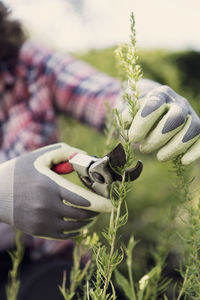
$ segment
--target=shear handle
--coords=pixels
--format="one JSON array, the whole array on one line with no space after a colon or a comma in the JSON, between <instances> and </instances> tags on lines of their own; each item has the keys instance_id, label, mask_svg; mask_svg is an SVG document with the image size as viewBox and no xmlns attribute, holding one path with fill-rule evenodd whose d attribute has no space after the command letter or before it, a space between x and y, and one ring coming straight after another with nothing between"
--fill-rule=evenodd
<instances>
[{"instance_id":1,"label":"shear handle","mask_svg":"<svg viewBox=\"0 0 200 300\"><path fill-rule=\"evenodd\" d=\"M77 153L72 154L69 158L69 160L65 161L53 166L52 168L52 172L53 171L59 174L68 174L74 171L74 169L73 165L68 161L73 158Z\"/></svg>"}]
</instances>

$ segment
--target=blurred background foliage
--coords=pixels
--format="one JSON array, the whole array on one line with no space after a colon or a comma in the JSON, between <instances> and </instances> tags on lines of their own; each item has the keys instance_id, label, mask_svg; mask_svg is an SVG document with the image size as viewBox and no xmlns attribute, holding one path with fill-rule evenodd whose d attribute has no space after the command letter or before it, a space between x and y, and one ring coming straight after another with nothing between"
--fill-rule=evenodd
<instances>
[{"instance_id":1,"label":"blurred background foliage","mask_svg":"<svg viewBox=\"0 0 200 300\"><path fill-rule=\"evenodd\" d=\"M157 161L155 154L145 156L138 152L137 153L138 158L143 160L144 165L144 169L139 179L132 183L132 189L128 197L129 219L125 227L121 229L121 238L126 244L132 233L139 242L134 253L134 270L135 278L139 279L153 266L154 262L153 254L164 232L169 226L168 212L170 205L175 199L175 192L173 183L172 166L172 162L162 163ZM144 78L148 78L170 86L178 93L187 98L199 114L200 112L200 53L191 50L175 52L164 50L141 50L138 51L139 61L143 69L144 74ZM98 156L104 154L105 136L93 129L81 124L77 121L65 116L60 116L59 120L59 124L61 131L61 140L86 151L90 154ZM98 69L114 77L118 77L117 65L114 53L115 48L110 49L96 50L92 50L86 53L79 54L76 56L94 66ZM175 238L176 242L172 248L168 260L167 272L169 276L177 276L175 269L179 269L180 260L181 242L178 234ZM102 231L108 220L108 216L104 215L100 217L92 230ZM198 175L199 165L198 162L188 168L196 178L193 190L197 190ZM72 175L69 176L79 184L79 180ZM125 271L125 266L121 265L121 269ZM176 235L176 229L174 231Z\"/></svg>"}]
</instances>

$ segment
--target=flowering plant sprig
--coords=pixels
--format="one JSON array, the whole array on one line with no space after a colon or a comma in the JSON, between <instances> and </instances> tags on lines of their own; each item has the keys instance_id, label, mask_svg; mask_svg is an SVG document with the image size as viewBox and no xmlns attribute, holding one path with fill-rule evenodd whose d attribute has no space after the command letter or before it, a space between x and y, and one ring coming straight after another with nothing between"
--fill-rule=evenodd
<instances>
[{"instance_id":1,"label":"flowering plant sprig","mask_svg":"<svg viewBox=\"0 0 200 300\"><path fill-rule=\"evenodd\" d=\"M126 160L127 162L124 167L117 171L121 173L122 181L114 183L111 190L110 197L113 207L110 217L109 227L102 233L107 242L108 246L101 245L95 248L95 252L97 268L96 282L94 288L88 289L88 299L96 300L100 299L104 300L109 299L116 299L116 295L115 288L112 281L112 276L113 272L122 261L124 258L124 252L123 247L117 248L116 244L119 239L118 231L120 227L125 225L128 219L128 210L126 201L126 197L130 187L125 181L125 171L132 164L135 157L133 149L129 140L126 128L127 124L123 122L120 112L116 108L114 111L114 121L112 121L112 126L107 126L108 130L112 134L108 134L109 140L108 146L112 140L113 133L118 131L118 135L113 135L116 143L117 136L119 136L126 154ZM121 67L126 74L128 83L131 93L125 92L123 99L125 103L129 106L131 116L134 117L137 110L137 101L139 97L139 91L138 93L137 83L142 76L142 72L141 68L137 63L138 58L136 53L135 26L134 15L131 13L131 29L130 44L120 45L116 51L116 55L119 61ZM133 281L131 287L133 294L134 292Z\"/></svg>"}]
</instances>

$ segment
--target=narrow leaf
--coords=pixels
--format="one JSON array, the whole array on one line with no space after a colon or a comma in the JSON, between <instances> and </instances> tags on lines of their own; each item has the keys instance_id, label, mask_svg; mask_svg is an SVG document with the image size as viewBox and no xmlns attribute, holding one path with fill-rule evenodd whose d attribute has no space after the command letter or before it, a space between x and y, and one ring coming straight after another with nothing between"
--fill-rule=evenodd
<instances>
[{"instance_id":1,"label":"narrow leaf","mask_svg":"<svg viewBox=\"0 0 200 300\"><path fill-rule=\"evenodd\" d=\"M124 293L127 297L127 298L132 299L132 297L130 285L128 280L116 269L115 271L115 275L116 281L118 285L123 291Z\"/></svg>"}]
</instances>

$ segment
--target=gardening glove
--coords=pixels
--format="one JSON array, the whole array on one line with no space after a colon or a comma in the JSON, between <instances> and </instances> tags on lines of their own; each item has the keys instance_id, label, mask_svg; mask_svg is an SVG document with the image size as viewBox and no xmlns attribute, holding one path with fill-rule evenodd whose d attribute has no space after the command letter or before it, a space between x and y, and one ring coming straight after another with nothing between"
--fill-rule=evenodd
<instances>
[{"instance_id":1,"label":"gardening glove","mask_svg":"<svg viewBox=\"0 0 200 300\"><path fill-rule=\"evenodd\" d=\"M81 228L91 223L95 216L100 212L110 212L112 207L111 201L76 185L51 170L52 166L67 160L71 155L81 151L63 143L59 143L39 149L39 150L26 154L18 158L13 159L0 165L0 221L11 225L28 234L44 237L59 239L66 239L77 234Z\"/></svg>"},{"instance_id":2,"label":"gardening glove","mask_svg":"<svg viewBox=\"0 0 200 300\"><path fill-rule=\"evenodd\" d=\"M158 160L163 161L170 160L180 154L184 154L182 158L182 164L189 164L200 157L200 120L198 116L192 108L187 100L173 91L170 87L161 85L150 91L145 97L144 97L139 100L139 110L131 124L128 134L131 141L135 143L141 142L140 147L140 151L143 153L149 153L159 149L157 156ZM131 121L131 118L127 108L123 113L123 121Z\"/></svg>"}]
</instances>

